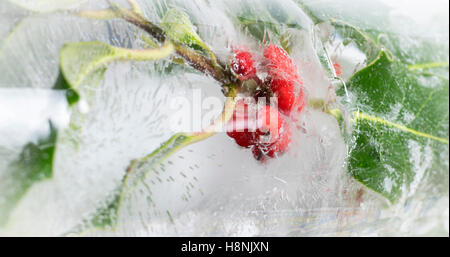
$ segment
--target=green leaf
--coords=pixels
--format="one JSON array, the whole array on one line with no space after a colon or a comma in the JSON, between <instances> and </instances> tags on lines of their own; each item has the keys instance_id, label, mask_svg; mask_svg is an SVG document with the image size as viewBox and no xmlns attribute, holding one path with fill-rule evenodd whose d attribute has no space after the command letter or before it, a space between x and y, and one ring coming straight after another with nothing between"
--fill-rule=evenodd
<instances>
[{"instance_id":1,"label":"green leaf","mask_svg":"<svg viewBox=\"0 0 450 257\"><path fill-rule=\"evenodd\" d=\"M12 162L9 166L0 184L2 187L0 199L0 226L4 225L7 221L11 212L22 197L33 184L45 179L51 178L53 174L52 170L53 160L57 135L57 131L50 121L50 132L48 136L40 139L35 143L29 143L23 147L18 159Z\"/></svg>"},{"instance_id":2,"label":"green leaf","mask_svg":"<svg viewBox=\"0 0 450 257\"><path fill-rule=\"evenodd\" d=\"M378 1L364 2L353 0L326 0L322 1L304 0L296 0L313 19L317 23L328 22L330 21L342 38L345 44L352 42L367 56L367 64L372 62L377 56L381 48L383 48L403 63L413 65L419 64L434 63L448 64L448 30L443 26L430 26L430 22L424 22L425 16L418 19L412 13L408 15L406 10L417 8L425 5L419 2L401 8L398 4L388 4ZM428 12L423 15L429 15L433 13L432 19L434 24L445 24L448 19L448 14L441 9L434 12ZM434 71L448 78L447 68ZM399 11L403 14L393 18L393 14Z\"/></svg>"},{"instance_id":3,"label":"green leaf","mask_svg":"<svg viewBox=\"0 0 450 257\"><path fill-rule=\"evenodd\" d=\"M330 21L344 45L351 42L366 55L366 67L351 76L346 87L341 87L337 91L353 118L352 141L347 140L350 145L350 154L348 160L348 170L354 178L372 190L382 195L393 204L414 194L418 186L427 186L431 181L448 180L448 157L448 109L448 43L435 33L432 37L427 37L425 33L418 33L422 24L418 24L413 20L403 17L392 22L391 7L375 2L361 4L357 1L316 1L302 0L301 4L314 19L316 23ZM442 182L429 185L434 187L441 186ZM367 12L367 10L379 10L376 12ZM367 4L373 6L367 9Z\"/></svg>"},{"instance_id":4,"label":"green leaf","mask_svg":"<svg viewBox=\"0 0 450 257\"><path fill-rule=\"evenodd\" d=\"M53 89L60 90L64 90L65 92L67 101L70 106L71 106L77 102L79 101L80 97L78 93L73 89L72 89L70 85L65 78L61 72L60 70L56 81L54 85Z\"/></svg>"},{"instance_id":5,"label":"green leaf","mask_svg":"<svg viewBox=\"0 0 450 257\"><path fill-rule=\"evenodd\" d=\"M72 105L78 101L82 95L85 97L92 95L89 87L83 88L83 85L98 85L102 79L106 68L106 64L116 60L135 60L139 61L160 59L170 55L173 51L173 47L170 43L165 45L160 48L144 50L136 50L114 47L102 42L83 42L81 43L65 44L60 53L60 73L53 89L66 90L66 96L69 104ZM19 159L12 163L7 169L7 181L3 181L5 190L0 199L0 225L4 225L7 221L10 213L22 197L33 184L43 179L52 177L53 171L53 154L55 150L55 146L58 140L56 128L51 125L50 135L36 143L29 143L23 149ZM76 111L72 115L69 129L77 129L83 119L83 114Z\"/></svg>"},{"instance_id":6,"label":"green leaf","mask_svg":"<svg viewBox=\"0 0 450 257\"><path fill-rule=\"evenodd\" d=\"M286 40L289 35L287 29L291 28L301 30L306 26L306 17L301 9L290 1L283 2L282 4L272 1L261 1L256 5L250 1L239 1L230 6L230 16L235 17L236 22L241 25L243 30L246 31L257 40L261 42L279 42L285 50L289 50Z\"/></svg>"},{"instance_id":7,"label":"green leaf","mask_svg":"<svg viewBox=\"0 0 450 257\"><path fill-rule=\"evenodd\" d=\"M95 41L93 42L88 42L72 43L64 45L60 52L60 73L53 89L61 89L66 90L66 96L69 104L72 105L80 99L80 95L88 96L92 94L82 87L84 82L91 84L98 85L102 79L108 63L119 60L130 60L141 61L161 59L170 56L174 50L173 44L168 43L159 48L140 50L128 49L116 47L110 45L102 42ZM101 227L113 226L116 219L114 217L120 205L120 193L116 193L106 208L101 208L95 216L89 221L92 226ZM72 129L77 130L79 119L83 119L81 113L75 112L72 118L71 123Z\"/></svg>"},{"instance_id":8,"label":"green leaf","mask_svg":"<svg viewBox=\"0 0 450 257\"><path fill-rule=\"evenodd\" d=\"M355 74L348 83L347 88L351 101L346 103L348 108L353 111L354 126L353 131L354 142L349 158L349 171L358 181L387 198L392 203L396 202L411 190L411 185L419 183L423 175L422 169L428 172L443 172L435 169L435 164L444 161L439 153L443 151L448 151L449 124L449 91L448 80L431 76L414 73L407 66L395 59L391 59L385 51L381 51L376 60ZM337 93L344 97L346 88L342 87Z\"/></svg>"},{"instance_id":9,"label":"green leaf","mask_svg":"<svg viewBox=\"0 0 450 257\"><path fill-rule=\"evenodd\" d=\"M58 10L65 10L78 7L80 5L85 2L87 2L87 0L8 0L8 1L21 7L25 9L26 9L37 12L50 12Z\"/></svg>"},{"instance_id":10,"label":"green leaf","mask_svg":"<svg viewBox=\"0 0 450 257\"><path fill-rule=\"evenodd\" d=\"M68 101L71 105L79 99L80 89L84 82L100 81L106 69L106 64L119 60L130 60L141 61L162 59L172 54L174 50L173 45L169 43L159 48L140 50L128 49L117 47L98 41L90 42L70 43L63 46L60 52L60 75L54 87L56 89L67 89L67 95ZM84 88L82 94L86 94Z\"/></svg>"},{"instance_id":11,"label":"green leaf","mask_svg":"<svg viewBox=\"0 0 450 257\"><path fill-rule=\"evenodd\" d=\"M143 158L134 160L131 162L123 179L122 182L101 207L96 210L92 216L85 220L71 231L67 234L78 234L93 228L102 229L113 229L117 226L120 210L124 197L140 182L159 164L181 149L189 145L207 138L213 135L215 133L201 134L195 135L183 133L177 133L171 137L158 148Z\"/></svg>"},{"instance_id":12,"label":"green leaf","mask_svg":"<svg viewBox=\"0 0 450 257\"><path fill-rule=\"evenodd\" d=\"M432 69L434 74L435 73L448 78L448 55L449 51L448 38L448 33L446 39L444 35L435 35L434 37L416 36L412 37L408 36L391 33L376 31L366 31L374 36L372 37L377 37L378 43L389 49L391 53L404 63L407 64L409 69L417 71L428 70Z\"/></svg>"},{"instance_id":13,"label":"green leaf","mask_svg":"<svg viewBox=\"0 0 450 257\"><path fill-rule=\"evenodd\" d=\"M189 17L184 11L174 8L167 11L162 20L160 25L169 38L177 42L180 42L188 46L196 45L196 46L201 48L205 48L205 45L200 38L196 31L194 26L191 22Z\"/></svg>"},{"instance_id":14,"label":"green leaf","mask_svg":"<svg viewBox=\"0 0 450 257\"><path fill-rule=\"evenodd\" d=\"M357 27L343 21L334 19L331 21L331 25L335 28L335 32L343 39L343 44L346 45L352 43L366 55L366 63L370 63L374 61L374 59L378 56L380 49L375 39L374 39L369 35Z\"/></svg>"},{"instance_id":15,"label":"green leaf","mask_svg":"<svg viewBox=\"0 0 450 257\"><path fill-rule=\"evenodd\" d=\"M198 35L194 26L191 22L188 14L183 11L178 9L173 8L168 10L162 19L160 25L168 37L175 42L179 42L193 48L198 50L202 50L209 54L214 63L216 63L215 57L211 50L201 39L199 35Z\"/></svg>"},{"instance_id":16,"label":"green leaf","mask_svg":"<svg viewBox=\"0 0 450 257\"><path fill-rule=\"evenodd\" d=\"M236 90L231 85L228 92L229 98L225 102L223 111L219 117L200 133L178 133L172 136L151 153L139 159L132 160L126 171L121 183L101 207L97 209L91 217L85 220L78 226L73 229L69 234L78 234L92 228L105 229L114 229L117 225L121 207L124 198L128 196L130 192L150 174L156 167L175 153L184 148L190 145L206 139L212 136L224 126L230 119L234 111L235 105Z\"/></svg>"},{"instance_id":17,"label":"green leaf","mask_svg":"<svg viewBox=\"0 0 450 257\"><path fill-rule=\"evenodd\" d=\"M54 84L58 75L59 64L58 60L61 47L68 42L92 41L94 40L117 45L124 47L134 47L138 45L129 40L131 39L138 29L132 25L120 20L104 21L95 21L88 19L54 13L56 14L35 14L22 20L1 40L0 49L0 87L18 87L51 88ZM50 43L53 47L48 47Z\"/></svg>"},{"instance_id":18,"label":"green leaf","mask_svg":"<svg viewBox=\"0 0 450 257\"><path fill-rule=\"evenodd\" d=\"M0 4L0 13L3 13L0 17L0 24L2 24L2 26L0 26L0 49L3 42L12 29L25 17L28 15L27 11L7 1L2 1Z\"/></svg>"},{"instance_id":19,"label":"green leaf","mask_svg":"<svg viewBox=\"0 0 450 257\"><path fill-rule=\"evenodd\" d=\"M272 38L280 36L281 32L280 31L281 29L273 19L271 16L267 16L267 20L265 21L261 20L261 17L256 17L256 15L250 16L245 14L237 17L238 22L244 27L242 28L246 30L256 39L262 42L265 38L270 41ZM269 31L272 33L267 33Z\"/></svg>"}]
</instances>

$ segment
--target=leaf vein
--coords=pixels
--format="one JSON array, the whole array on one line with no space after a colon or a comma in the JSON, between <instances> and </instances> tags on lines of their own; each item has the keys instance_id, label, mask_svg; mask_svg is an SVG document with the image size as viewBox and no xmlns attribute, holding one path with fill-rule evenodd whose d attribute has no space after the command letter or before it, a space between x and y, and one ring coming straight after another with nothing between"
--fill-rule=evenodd
<instances>
[{"instance_id":1,"label":"leaf vein","mask_svg":"<svg viewBox=\"0 0 450 257\"><path fill-rule=\"evenodd\" d=\"M441 142L448 145L450 143L447 139L435 136L422 132L412 129L400 124L394 123L384 119L374 116L370 115L357 111L353 113L354 117L353 122L355 122L355 124L358 119L366 120L383 124L392 127L399 129L406 132L414 134L414 135L422 137Z\"/></svg>"}]
</instances>

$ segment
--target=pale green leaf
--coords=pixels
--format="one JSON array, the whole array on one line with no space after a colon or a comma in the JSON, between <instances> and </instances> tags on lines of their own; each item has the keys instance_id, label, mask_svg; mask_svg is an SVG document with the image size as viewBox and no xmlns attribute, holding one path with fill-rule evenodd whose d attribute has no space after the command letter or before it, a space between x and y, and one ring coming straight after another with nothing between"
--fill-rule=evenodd
<instances>
[{"instance_id":1,"label":"pale green leaf","mask_svg":"<svg viewBox=\"0 0 450 257\"><path fill-rule=\"evenodd\" d=\"M190 19L188 15L184 11L174 8L167 11L162 20L160 24L161 27L169 38L174 41L182 43L186 45L195 49L202 50L209 54L213 62L216 63L216 59L210 48L202 41Z\"/></svg>"},{"instance_id":2,"label":"pale green leaf","mask_svg":"<svg viewBox=\"0 0 450 257\"><path fill-rule=\"evenodd\" d=\"M159 48L153 49L138 50L115 47L105 43L97 41L92 42L69 43L63 46L60 53L60 66L63 83L67 83L67 85L59 86L59 88L69 88L77 93L79 93L82 83L87 79L92 80L96 74L103 74L107 64L119 60L133 60L138 61L155 60L165 58L171 55L174 50L173 45L169 43ZM68 103L72 103L70 99Z\"/></svg>"},{"instance_id":3,"label":"pale green leaf","mask_svg":"<svg viewBox=\"0 0 450 257\"><path fill-rule=\"evenodd\" d=\"M200 47L201 49L210 50L203 42L197 33L195 27L191 22L189 17L184 11L177 9L170 9L164 16L161 22L161 26L169 38L177 42L180 42L188 46L195 47Z\"/></svg>"}]
</instances>

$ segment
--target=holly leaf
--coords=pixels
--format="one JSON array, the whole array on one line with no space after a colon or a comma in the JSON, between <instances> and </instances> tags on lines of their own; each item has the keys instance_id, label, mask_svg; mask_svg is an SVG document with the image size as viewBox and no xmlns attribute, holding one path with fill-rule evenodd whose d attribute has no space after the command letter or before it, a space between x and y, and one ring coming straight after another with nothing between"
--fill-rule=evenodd
<instances>
[{"instance_id":1,"label":"holly leaf","mask_svg":"<svg viewBox=\"0 0 450 257\"><path fill-rule=\"evenodd\" d=\"M215 134L215 132L209 132L205 133L190 134L186 133L177 133L161 144L161 146L143 158L132 160L121 183L93 214L66 234L79 234L92 229L113 229L117 226L122 205L123 199L130 196L129 192L133 190L137 184L141 183L147 175L156 169L158 164L160 164L172 155L181 149L189 145L207 138ZM227 118L222 119L227 120L231 117L232 110L228 111Z\"/></svg>"},{"instance_id":2,"label":"holly leaf","mask_svg":"<svg viewBox=\"0 0 450 257\"><path fill-rule=\"evenodd\" d=\"M108 63L118 60L134 60L139 61L160 59L169 56L173 51L173 47L170 43L165 45L160 48L141 50L134 50L111 46L105 43L96 41L92 42L70 43L63 46L60 53L60 73L56 82L53 88L56 89L66 90L66 95L69 105L74 105L82 97L86 98L88 102L90 98L94 93L96 87L101 82ZM11 212L22 197L33 184L47 178L51 178L53 174L53 157L55 150L55 146L58 142L57 129L50 124L50 132L49 136L41 139L36 143L30 143L25 145L18 159L9 165L6 176L9 180L5 182L5 190L0 201L0 226L6 223ZM83 117L82 113L75 111L72 115L68 130L81 128Z\"/></svg>"},{"instance_id":3,"label":"holly leaf","mask_svg":"<svg viewBox=\"0 0 450 257\"><path fill-rule=\"evenodd\" d=\"M366 57L363 67L350 76L346 86L340 87L337 92L349 112L353 122L352 138L348 142L350 149L348 160L348 170L355 179L372 190L382 195L393 204L414 194L418 186L423 184L425 177L429 176L434 188L441 185L435 181L448 180L448 137L448 45L443 44L438 35L427 37L418 32L420 26L406 17L393 23L388 11L370 12L366 10L390 10L382 3L366 3L362 4L357 1L301 1L301 5L314 19L315 23L330 22L343 44L353 43ZM368 9L366 4L373 5Z\"/></svg>"},{"instance_id":4,"label":"holly leaf","mask_svg":"<svg viewBox=\"0 0 450 257\"><path fill-rule=\"evenodd\" d=\"M152 171L162 162L182 148L205 138L205 136L200 134L196 136L190 135L183 133L178 133L171 137L158 148L143 158L132 160L123 179L121 184L112 193L92 215L86 219L79 225L67 234L78 234L87 230L96 228L101 229L113 229L117 224L123 199L126 197L128 192L130 191Z\"/></svg>"},{"instance_id":5,"label":"holly leaf","mask_svg":"<svg viewBox=\"0 0 450 257\"><path fill-rule=\"evenodd\" d=\"M448 152L449 94L448 79L415 73L398 60L390 58L386 52L382 50L376 59L366 67L353 75L346 87L339 88L338 94L344 97L347 89L352 101L346 102L347 107L352 110L354 126L353 131L353 138L354 142L348 160L348 170L354 178L369 188L387 198L391 203L395 203L402 197L406 197L420 182L426 172L441 172L442 168L436 170L436 165L444 160L441 151Z\"/></svg>"},{"instance_id":6,"label":"holly leaf","mask_svg":"<svg viewBox=\"0 0 450 257\"><path fill-rule=\"evenodd\" d=\"M162 19L160 24L164 31L170 39L184 44L191 47L195 47L201 49L209 49L203 42L197 33L194 26L191 22L189 16L184 11L177 9L173 8L168 10Z\"/></svg>"},{"instance_id":7,"label":"holly leaf","mask_svg":"<svg viewBox=\"0 0 450 257\"><path fill-rule=\"evenodd\" d=\"M70 105L77 102L81 95L89 96L91 93L87 87L81 87L86 83L98 85L102 79L106 69L106 65L114 61L123 60L133 60L137 61L154 60L165 58L172 54L174 50L173 45L169 43L159 48L140 50L129 49L117 47L97 41L89 42L70 43L63 46L60 52L60 74L55 84L54 89L67 89L67 99Z\"/></svg>"},{"instance_id":8,"label":"holly leaf","mask_svg":"<svg viewBox=\"0 0 450 257\"><path fill-rule=\"evenodd\" d=\"M332 19L330 24L332 25L335 30L334 32L342 38L344 46L348 45L352 43L365 54L366 58L366 64L373 62L376 57L378 56L380 49L375 39L357 27L350 24L346 22L340 20Z\"/></svg>"},{"instance_id":9,"label":"holly leaf","mask_svg":"<svg viewBox=\"0 0 450 257\"><path fill-rule=\"evenodd\" d=\"M234 88L230 86L228 95L231 96L225 101L222 113L206 128L201 133L177 133L172 136L151 153L139 159L132 160L127 169L121 183L94 213L71 231L67 234L78 234L93 229L113 229L117 226L122 205L123 200L131 195L129 193L134 190L137 185L143 182L146 177L152 172L156 172L157 166L174 154L183 148L195 143L206 139L212 136L230 120L234 112L236 92Z\"/></svg>"},{"instance_id":10,"label":"holly leaf","mask_svg":"<svg viewBox=\"0 0 450 257\"><path fill-rule=\"evenodd\" d=\"M257 6L253 2L239 1L236 3L232 3L232 8L230 10L229 15L235 18L236 22L241 25L243 30L247 32L258 41L263 42L279 42L285 50L289 50L288 43L289 34L288 29L295 29L302 30L307 23L306 16L300 8L292 2L288 1L282 4L271 1L260 1Z\"/></svg>"},{"instance_id":11,"label":"holly leaf","mask_svg":"<svg viewBox=\"0 0 450 257\"><path fill-rule=\"evenodd\" d=\"M180 9L173 8L168 10L162 19L160 25L168 37L175 42L179 42L193 48L198 50L202 50L209 54L214 63L216 63L215 57L210 48L205 44L197 33L195 27L190 20L189 15Z\"/></svg>"},{"instance_id":12,"label":"holly leaf","mask_svg":"<svg viewBox=\"0 0 450 257\"><path fill-rule=\"evenodd\" d=\"M75 18L69 17L62 21L56 17L50 16L44 20L39 16L31 16L24 19L9 31L8 35L3 38L0 44L0 71L2 75L0 81L0 87L29 88L50 88L58 68L57 58L60 47L64 41L71 41L88 40L95 37L106 41L109 35L100 32L111 31L111 26L108 31L106 23L96 28L86 21L79 21ZM13 210L34 184L53 177L53 158L57 141L62 131L56 128L59 122L51 120L50 131L47 135L26 144L19 148L6 145L7 152L11 157L0 172L0 226L5 225ZM71 105L77 102L79 98L77 91L71 90L70 85L61 73L53 89L67 89L67 97ZM30 54L30 46L33 46L34 54ZM52 42L53 48L48 48L48 42ZM8 8L15 7L9 4ZM127 32L122 37L127 37ZM89 85L93 85L92 80Z\"/></svg>"},{"instance_id":13,"label":"holly leaf","mask_svg":"<svg viewBox=\"0 0 450 257\"><path fill-rule=\"evenodd\" d=\"M53 158L57 136L57 130L49 121L50 131L48 136L41 138L35 143L29 143L24 146L18 158L9 165L5 174L3 174L4 178L1 182L2 187L0 201L0 226L4 225L7 221L13 209L30 187L35 183L52 177L52 170Z\"/></svg>"}]
</instances>

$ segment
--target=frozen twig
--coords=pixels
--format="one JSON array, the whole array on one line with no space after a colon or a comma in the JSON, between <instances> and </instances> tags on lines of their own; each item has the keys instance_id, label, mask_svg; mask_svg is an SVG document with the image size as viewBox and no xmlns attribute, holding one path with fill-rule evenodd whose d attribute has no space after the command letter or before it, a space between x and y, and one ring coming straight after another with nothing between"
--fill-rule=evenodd
<instances>
[{"instance_id":1,"label":"frozen twig","mask_svg":"<svg viewBox=\"0 0 450 257\"><path fill-rule=\"evenodd\" d=\"M140 7L136 1L134 0L127 0L127 1L130 6L132 11L138 14L143 15L143 13Z\"/></svg>"}]
</instances>

